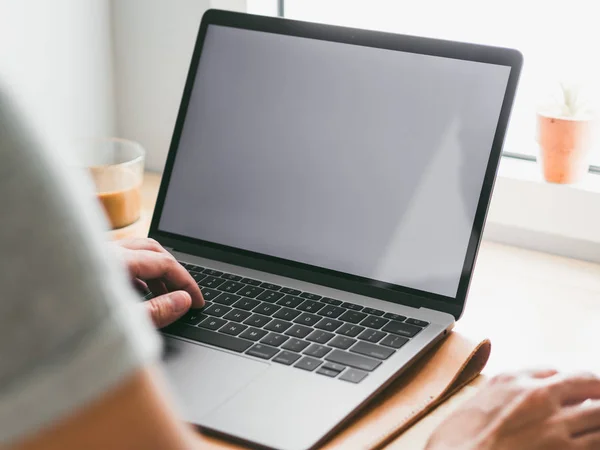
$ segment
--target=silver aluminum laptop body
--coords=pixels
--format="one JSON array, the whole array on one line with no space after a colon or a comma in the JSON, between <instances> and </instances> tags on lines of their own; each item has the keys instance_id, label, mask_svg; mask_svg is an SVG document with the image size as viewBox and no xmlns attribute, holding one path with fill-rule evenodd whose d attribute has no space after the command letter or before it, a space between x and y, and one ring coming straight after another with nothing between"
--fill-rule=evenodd
<instances>
[{"instance_id":1,"label":"silver aluminum laptop body","mask_svg":"<svg viewBox=\"0 0 600 450\"><path fill-rule=\"evenodd\" d=\"M163 330L165 341L164 367L185 419L204 430L238 440L254 448L311 449L326 441L340 425L447 334L462 314L521 64L521 57L516 51L210 10L203 17L150 232L196 275L211 304L204 314L190 312L183 321ZM408 81L411 70L406 64L420 64L424 56L481 65L480 83L496 97L460 107L460 118L490 114L477 130L488 128L486 137L460 120L446 124L440 134L457 130L459 145L443 139L435 155L449 154L440 167L451 172L456 148L476 160L483 151L478 171L472 168L467 176L459 163L455 196L460 214L444 211L444 220L434 221L444 207L425 187L443 179L443 191L452 191L452 179L436 173L437 155L425 166L408 167L402 180L419 171L432 175L414 178L414 191L406 196L406 211L400 226L385 228L387 217L358 218L364 212L394 209L389 201L370 209L368 198L403 196L402 191L388 193L385 167L381 166L369 185L380 179L384 187L357 203L350 212L342 208L345 190L355 189L335 162L317 159L333 136L317 124L290 138L285 132L296 129L287 123L309 120L305 109L293 120L296 108L311 92L296 96L287 90L324 88L309 105L339 88L349 93L384 85L387 75L377 79L375 87L359 84L379 64L391 71L405 66ZM263 116L269 116L275 130L284 130L267 142L278 142L277 153L264 154ZM385 115L385 103L379 110L361 111L362 106L381 95L374 91L368 96L350 100L361 117ZM449 69L448 79L456 76L455 90L472 88L474 80L460 81L479 69ZM363 223L321 233L320 228L339 220L347 222L353 214ZM367 70L355 79L332 76L341 65L358 63L351 73ZM278 317L269 305L275 305L284 325L246 325L257 314L273 322ZM301 146L278 161L284 143L306 139ZM308 326L310 333L299 339L295 333L303 330L299 317L319 318ZM288 82L299 72L304 72L292 85L278 85L280 78L263 79L276 71ZM322 146L307 163L302 155L311 143ZM304 350L284 350L295 339L306 343ZM387 63L386 58L403 52L407 61ZM267 333L283 336L282 340L261 344ZM437 69L427 58L422 79ZM443 83L438 85L437 101L444 109ZM332 97L314 111L315 116L335 102ZM333 168L321 182L319 169L328 164ZM296 246L287 244L287 230L294 230L292 242L306 242ZM420 134L413 124L414 135L427 142L429 129ZM354 156L340 158L340 153L333 158L351 166ZM293 50L294 56L281 67L276 64ZM397 166L398 176L411 161L410 157ZM391 234L380 241L379 223ZM248 333L251 329L265 330L257 340ZM305 356L310 349L325 352L313 358ZM302 190L286 186L286 180L295 185L304 180ZM333 195L328 186L348 186ZM316 367L296 367L305 358ZM281 87L276 101L265 98ZM330 199L320 208L319 192ZM304 61L299 68L289 69L295 59ZM359 131L343 151L364 135ZM282 290L277 300L264 295ZM478 139L489 145L468 147ZM255 75L255 82L236 90ZM266 40L278 42L263 50ZM345 350L337 343L352 342ZM277 180L272 187L261 180ZM481 181L462 182L470 176ZM402 70L394 76L402 83ZM370 171L364 164L355 170ZM351 155L361 153L358 145ZM406 92L419 91L412 85Z\"/></svg>"},{"instance_id":2,"label":"silver aluminum laptop body","mask_svg":"<svg viewBox=\"0 0 600 450\"><path fill-rule=\"evenodd\" d=\"M175 252L181 260L302 290L333 298L342 298L350 302L420 319L432 323L359 384L352 384L274 363L241 356L237 353L206 347L177 338L167 338L166 367L169 379L183 410L185 419L204 428L247 441L253 449L257 445L281 449L306 449L312 447L326 436L339 424L379 391L420 355L445 336L455 322L451 315L433 310L410 308L336 290Z\"/></svg>"}]
</instances>

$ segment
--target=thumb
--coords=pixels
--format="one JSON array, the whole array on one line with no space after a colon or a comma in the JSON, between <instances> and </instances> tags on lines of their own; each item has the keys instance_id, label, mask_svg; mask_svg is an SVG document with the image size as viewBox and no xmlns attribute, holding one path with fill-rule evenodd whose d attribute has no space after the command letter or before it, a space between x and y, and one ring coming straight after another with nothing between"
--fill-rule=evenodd
<instances>
[{"instance_id":1,"label":"thumb","mask_svg":"<svg viewBox=\"0 0 600 450\"><path fill-rule=\"evenodd\" d=\"M191 297L186 291L175 291L157 297L144 303L151 316L152 320L157 328L165 327L179 318L187 312L191 305Z\"/></svg>"}]
</instances>

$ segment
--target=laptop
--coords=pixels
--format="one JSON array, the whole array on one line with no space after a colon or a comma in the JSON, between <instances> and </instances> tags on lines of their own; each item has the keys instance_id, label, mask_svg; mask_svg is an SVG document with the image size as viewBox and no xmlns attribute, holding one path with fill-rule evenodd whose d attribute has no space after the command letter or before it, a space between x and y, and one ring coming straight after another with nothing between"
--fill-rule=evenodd
<instances>
[{"instance_id":1,"label":"laptop","mask_svg":"<svg viewBox=\"0 0 600 450\"><path fill-rule=\"evenodd\" d=\"M177 258L200 285L207 307L193 311L162 331L165 338L165 369L186 420L206 431L233 438L251 446L295 450L313 448L323 443L335 430L449 332L463 312L521 66L522 56L514 50L211 10L202 19L149 233Z\"/></svg>"}]
</instances>

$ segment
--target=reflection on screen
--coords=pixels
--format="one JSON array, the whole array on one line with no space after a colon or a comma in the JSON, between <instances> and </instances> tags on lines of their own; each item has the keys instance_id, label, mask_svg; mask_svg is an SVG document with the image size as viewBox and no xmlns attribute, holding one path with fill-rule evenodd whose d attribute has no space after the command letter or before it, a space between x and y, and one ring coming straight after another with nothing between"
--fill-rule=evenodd
<instances>
[{"instance_id":1,"label":"reflection on screen","mask_svg":"<svg viewBox=\"0 0 600 450\"><path fill-rule=\"evenodd\" d=\"M452 297L456 295L477 205L511 67L379 49L209 25L159 227L165 231Z\"/></svg>"}]
</instances>

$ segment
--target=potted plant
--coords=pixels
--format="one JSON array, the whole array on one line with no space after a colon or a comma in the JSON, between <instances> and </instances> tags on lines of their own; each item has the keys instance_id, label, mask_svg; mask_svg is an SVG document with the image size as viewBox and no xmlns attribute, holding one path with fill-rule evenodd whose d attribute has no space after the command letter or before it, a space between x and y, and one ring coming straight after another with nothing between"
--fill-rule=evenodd
<instances>
[{"instance_id":1,"label":"potted plant","mask_svg":"<svg viewBox=\"0 0 600 450\"><path fill-rule=\"evenodd\" d=\"M581 180L588 171L593 122L589 96L585 93L582 85L572 84L562 82L549 99L539 110L537 115L538 129L538 140L540 148L540 159L545 180L554 183L575 183Z\"/></svg>"}]
</instances>

